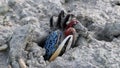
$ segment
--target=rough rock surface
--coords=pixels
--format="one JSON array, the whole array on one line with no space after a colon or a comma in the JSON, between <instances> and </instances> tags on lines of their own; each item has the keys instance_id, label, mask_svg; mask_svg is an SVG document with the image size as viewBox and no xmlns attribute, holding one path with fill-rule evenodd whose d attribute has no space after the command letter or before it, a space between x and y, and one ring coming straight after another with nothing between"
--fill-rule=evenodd
<instances>
[{"instance_id":1,"label":"rough rock surface","mask_svg":"<svg viewBox=\"0 0 120 68\"><path fill-rule=\"evenodd\" d=\"M120 0L0 0L0 68L8 68L9 63L13 68L20 68L18 61L19 56L20 58L22 57L25 63L27 68L120 68ZM79 41L75 44L79 46L73 48L66 52L61 56L57 57L54 61L50 62L44 60L45 49L41 47L43 47L43 42L51 31L49 25L49 20L52 15L57 16L61 10L63 10L67 13L73 13L81 23L88 31L88 38L84 38L83 36L78 37ZM30 26L33 29L29 29Z\"/></svg>"}]
</instances>

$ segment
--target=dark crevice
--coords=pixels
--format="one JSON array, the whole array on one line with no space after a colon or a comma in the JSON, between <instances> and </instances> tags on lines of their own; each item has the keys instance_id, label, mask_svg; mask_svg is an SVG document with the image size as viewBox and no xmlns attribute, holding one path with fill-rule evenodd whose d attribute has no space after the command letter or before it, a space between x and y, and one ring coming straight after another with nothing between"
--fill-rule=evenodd
<instances>
[{"instance_id":1,"label":"dark crevice","mask_svg":"<svg viewBox=\"0 0 120 68\"><path fill-rule=\"evenodd\" d=\"M113 39L108 38L110 37L104 36L97 35L96 39L100 41L104 41L103 40L107 42L111 42Z\"/></svg>"},{"instance_id":2,"label":"dark crevice","mask_svg":"<svg viewBox=\"0 0 120 68\"><path fill-rule=\"evenodd\" d=\"M120 6L120 1L114 1L112 3L111 1L111 5L114 7L115 6Z\"/></svg>"},{"instance_id":3,"label":"dark crevice","mask_svg":"<svg viewBox=\"0 0 120 68\"><path fill-rule=\"evenodd\" d=\"M38 45L43 48L44 48L46 38L45 38L39 42Z\"/></svg>"},{"instance_id":4,"label":"dark crevice","mask_svg":"<svg viewBox=\"0 0 120 68\"><path fill-rule=\"evenodd\" d=\"M119 35L114 35L115 39L116 38L120 37L120 33Z\"/></svg>"},{"instance_id":5,"label":"dark crevice","mask_svg":"<svg viewBox=\"0 0 120 68\"><path fill-rule=\"evenodd\" d=\"M105 40L103 41L109 42L113 41L114 38L119 38L120 36L120 34L116 35L108 35L103 32L100 33L95 35L97 36L95 38L100 41Z\"/></svg>"},{"instance_id":6,"label":"dark crevice","mask_svg":"<svg viewBox=\"0 0 120 68\"><path fill-rule=\"evenodd\" d=\"M116 5L120 6L120 2L118 2L114 4L116 4Z\"/></svg>"},{"instance_id":7,"label":"dark crevice","mask_svg":"<svg viewBox=\"0 0 120 68\"><path fill-rule=\"evenodd\" d=\"M106 34L103 30L100 31L98 31L95 33L96 37L95 38L100 41L103 41L110 42L114 39L107 35Z\"/></svg>"}]
</instances>

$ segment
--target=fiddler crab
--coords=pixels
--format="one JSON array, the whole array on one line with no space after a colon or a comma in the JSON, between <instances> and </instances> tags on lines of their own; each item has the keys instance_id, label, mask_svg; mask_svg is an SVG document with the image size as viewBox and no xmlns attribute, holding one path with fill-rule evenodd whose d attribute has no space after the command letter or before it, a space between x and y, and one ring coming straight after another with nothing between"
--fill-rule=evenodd
<instances>
[{"instance_id":1,"label":"fiddler crab","mask_svg":"<svg viewBox=\"0 0 120 68\"><path fill-rule=\"evenodd\" d=\"M47 38L45 42L44 48L46 49L46 54L44 56L46 61L47 60L51 61L55 60L56 57L63 54L65 52L71 48L75 47L75 44L78 37L83 31L84 34L86 30L87 29L82 26L82 25L76 18L73 14L64 14L66 13L62 10L58 16L57 19L57 21L54 20L55 18L53 15L50 19L50 27L53 32L51 32L49 36Z\"/></svg>"}]
</instances>

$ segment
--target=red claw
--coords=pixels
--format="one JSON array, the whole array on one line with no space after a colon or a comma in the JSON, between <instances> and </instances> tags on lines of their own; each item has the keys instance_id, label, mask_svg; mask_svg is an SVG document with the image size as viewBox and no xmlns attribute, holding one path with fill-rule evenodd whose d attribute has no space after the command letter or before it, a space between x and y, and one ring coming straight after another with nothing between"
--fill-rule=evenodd
<instances>
[{"instance_id":1,"label":"red claw","mask_svg":"<svg viewBox=\"0 0 120 68\"><path fill-rule=\"evenodd\" d=\"M74 47L75 41L76 41L78 36L75 29L72 27L68 27L70 28L66 29L64 33L66 37L70 35L73 35L73 39L72 46L70 47Z\"/></svg>"},{"instance_id":2,"label":"red claw","mask_svg":"<svg viewBox=\"0 0 120 68\"><path fill-rule=\"evenodd\" d=\"M72 35L74 35L72 34L76 32L76 31L73 27L69 27L69 28L65 30L65 36Z\"/></svg>"},{"instance_id":3,"label":"red claw","mask_svg":"<svg viewBox=\"0 0 120 68\"><path fill-rule=\"evenodd\" d=\"M73 19L67 24L66 29L69 29L67 28L72 27L79 22L75 19Z\"/></svg>"}]
</instances>

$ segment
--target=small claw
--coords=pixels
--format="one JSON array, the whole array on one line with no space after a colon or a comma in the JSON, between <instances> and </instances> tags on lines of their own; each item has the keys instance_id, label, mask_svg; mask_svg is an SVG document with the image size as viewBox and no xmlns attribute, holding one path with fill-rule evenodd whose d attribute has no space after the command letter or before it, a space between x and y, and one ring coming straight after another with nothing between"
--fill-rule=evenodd
<instances>
[{"instance_id":1,"label":"small claw","mask_svg":"<svg viewBox=\"0 0 120 68\"><path fill-rule=\"evenodd\" d=\"M65 33L64 31L65 36L72 35L73 35L73 43L71 47L74 47L75 42L77 39L78 35L76 31L73 27L69 27L69 28L65 30Z\"/></svg>"},{"instance_id":2,"label":"small claw","mask_svg":"<svg viewBox=\"0 0 120 68\"><path fill-rule=\"evenodd\" d=\"M23 59L21 57L18 61L21 68L27 68L27 67Z\"/></svg>"}]
</instances>

